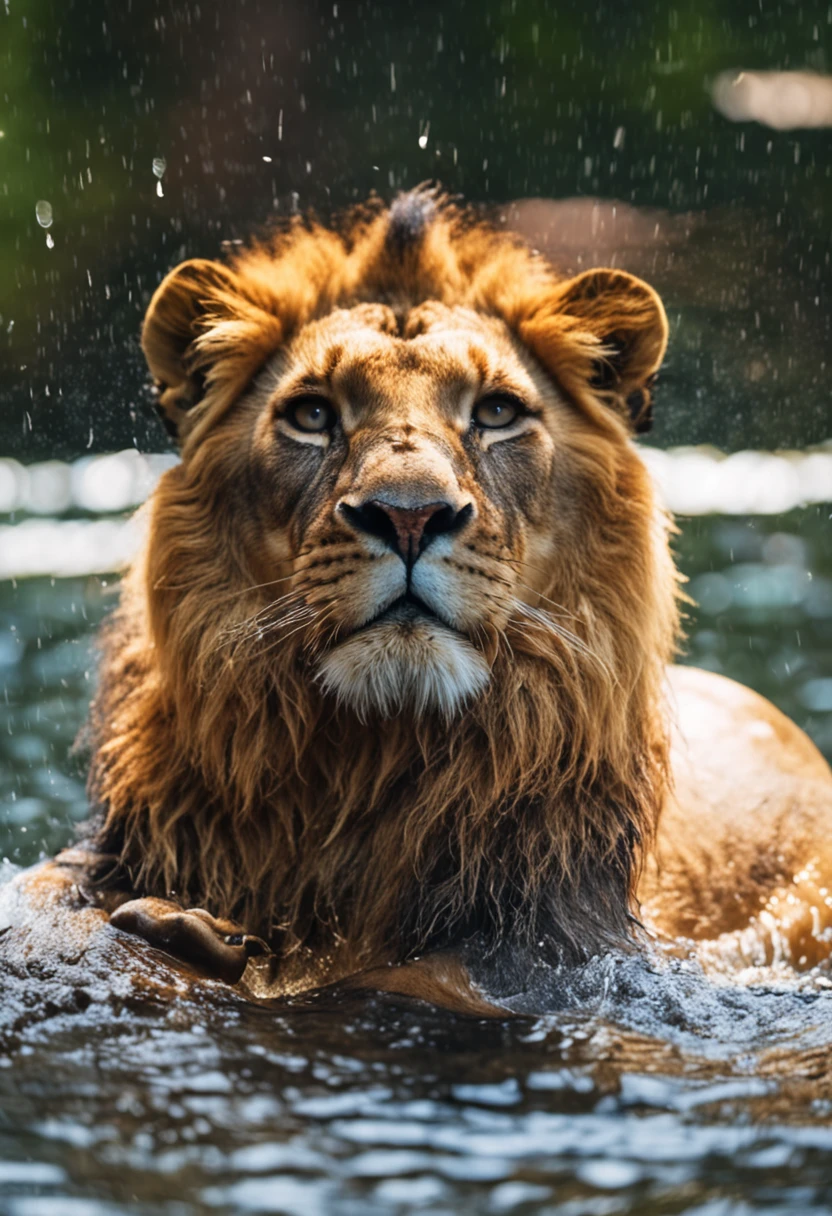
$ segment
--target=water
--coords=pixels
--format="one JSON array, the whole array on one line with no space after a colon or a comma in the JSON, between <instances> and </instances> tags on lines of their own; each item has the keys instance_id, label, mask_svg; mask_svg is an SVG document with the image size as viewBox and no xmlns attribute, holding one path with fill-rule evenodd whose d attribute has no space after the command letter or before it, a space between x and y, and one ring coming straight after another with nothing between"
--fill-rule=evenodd
<instances>
[{"instance_id":1,"label":"water","mask_svg":"<svg viewBox=\"0 0 832 1216\"><path fill-rule=\"evenodd\" d=\"M155 157L152 162L152 170L154 175L157 179L156 192L158 198L164 198L164 193L162 183L162 179L165 173L167 167L165 158L161 157Z\"/></svg>"},{"instance_id":2,"label":"water","mask_svg":"<svg viewBox=\"0 0 832 1216\"><path fill-rule=\"evenodd\" d=\"M406 1213L706 1213L827 1211L832 1195L828 1163L832 1090L826 1070L830 997L767 993L734 997L698 1035L656 1017L647 998L639 1007L643 1025L633 1025L633 983L591 1010L515 1025L479 1023L378 999L284 1016L236 1007L184 1002L168 1013L103 1009L93 1001L84 1014L60 1015L15 1036L10 1067L0 1072L0 1100L9 1122L0 1133L0 1152L10 1163L0 1175L8 1213L126 1212ZM711 1036L733 1028L733 1040L715 1053ZM763 1029L769 1043L756 1054L748 1043ZM697 1015L714 1011L698 992Z\"/></svg>"},{"instance_id":3,"label":"water","mask_svg":"<svg viewBox=\"0 0 832 1216\"><path fill-rule=\"evenodd\" d=\"M53 210L51 204L45 200L39 200L36 204L35 209L36 219L41 228L47 230L51 227L53 220ZM47 231L46 236L46 244L49 249L54 248L54 239L51 233Z\"/></svg>"},{"instance_id":4,"label":"water","mask_svg":"<svg viewBox=\"0 0 832 1216\"><path fill-rule=\"evenodd\" d=\"M659 1213L823 1212L832 1207L832 982L823 971L796 978L783 970L707 980L688 958L597 959L578 976L542 975L536 981L563 1003L563 1012L543 1019L489 1024L381 997L343 998L279 1012L248 1007L206 982L168 1005L117 997L99 976L39 976L31 986L7 980L0 1010L0 1197L11 1214L269 1212L289 1214L560 1213L576 1216ZM832 562L827 505L770 517L703 517L685 522L676 544L679 560L705 607L691 614L687 659L746 681L770 696L832 755L832 704L824 699L832 634ZM12 865L27 864L65 844L85 812L82 759L68 756L94 680L93 629L114 603L117 579L91 578L3 583L0 601L0 804L4 808L1 851Z\"/></svg>"}]
</instances>

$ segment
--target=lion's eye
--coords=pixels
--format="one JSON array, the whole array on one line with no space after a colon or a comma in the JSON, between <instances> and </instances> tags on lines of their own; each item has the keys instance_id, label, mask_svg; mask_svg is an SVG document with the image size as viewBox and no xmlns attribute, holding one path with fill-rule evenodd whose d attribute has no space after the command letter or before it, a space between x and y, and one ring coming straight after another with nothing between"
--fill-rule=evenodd
<instances>
[{"instance_id":1,"label":"lion's eye","mask_svg":"<svg viewBox=\"0 0 832 1216\"><path fill-rule=\"evenodd\" d=\"M286 417L289 422L300 431L311 433L320 433L330 429L334 426L336 419L335 411L328 401L321 397L309 396L292 401L286 411Z\"/></svg>"},{"instance_id":2,"label":"lion's eye","mask_svg":"<svg viewBox=\"0 0 832 1216\"><path fill-rule=\"evenodd\" d=\"M472 415L472 420L478 426L485 429L497 429L507 427L515 421L520 413L520 404L510 396L499 394L495 394L484 398L475 405Z\"/></svg>"}]
</instances>

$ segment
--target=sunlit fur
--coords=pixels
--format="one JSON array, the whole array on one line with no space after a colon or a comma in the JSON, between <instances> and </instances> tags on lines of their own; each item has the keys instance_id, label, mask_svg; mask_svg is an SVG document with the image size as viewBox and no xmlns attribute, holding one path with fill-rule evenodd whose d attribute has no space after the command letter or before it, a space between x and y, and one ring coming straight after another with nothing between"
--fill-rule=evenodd
<instances>
[{"instance_id":1,"label":"sunlit fur","mask_svg":"<svg viewBox=\"0 0 832 1216\"><path fill-rule=\"evenodd\" d=\"M416 220L374 204L333 230L302 221L230 263L188 262L165 281L149 308L143 340L165 415L180 435L183 462L166 473L150 501L146 550L124 582L121 605L105 633L101 683L91 721L94 842L119 856L137 892L168 896L238 919L284 954L332 959L331 975L464 940L541 942L551 953L576 956L628 938L633 887L663 799L666 759L660 687L677 629L674 572L649 479L631 440L632 421L649 405L649 384L665 350L666 322L655 292L627 275L607 270L564 282L540 257L466 211L424 191L408 199ZM476 517L460 536L438 538L413 568L419 594L441 606L444 620L371 620L400 594L404 564L379 541L350 534L333 514L337 498L410 482L423 493L454 493L471 502ZM288 436L274 412L287 379L337 366L350 368L352 398L367 403L339 454ZM476 437L452 412L494 378L507 377L541 409L523 438Z\"/></svg>"}]
</instances>

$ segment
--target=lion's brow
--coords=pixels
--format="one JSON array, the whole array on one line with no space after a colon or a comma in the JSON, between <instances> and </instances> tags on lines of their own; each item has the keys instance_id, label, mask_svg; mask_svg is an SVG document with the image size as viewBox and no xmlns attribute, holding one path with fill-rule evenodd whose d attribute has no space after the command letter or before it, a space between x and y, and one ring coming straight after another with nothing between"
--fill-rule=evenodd
<instances>
[{"instance_id":1,"label":"lion's brow","mask_svg":"<svg viewBox=\"0 0 832 1216\"><path fill-rule=\"evenodd\" d=\"M476 370L480 385L484 384L489 379L490 373L490 362L486 353L481 347L471 343L468 347L468 358Z\"/></svg>"},{"instance_id":2,"label":"lion's brow","mask_svg":"<svg viewBox=\"0 0 832 1216\"><path fill-rule=\"evenodd\" d=\"M322 371L322 377L330 384L344 355L344 347L340 342L330 347L327 352L326 357Z\"/></svg>"},{"instance_id":3,"label":"lion's brow","mask_svg":"<svg viewBox=\"0 0 832 1216\"><path fill-rule=\"evenodd\" d=\"M327 349L326 353L321 362L298 373L297 377L293 377L288 390L294 394L306 392L312 393L321 391L323 385L331 385L334 376L344 355L344 346L339 343Z\"/></svg>"}]
</instances>

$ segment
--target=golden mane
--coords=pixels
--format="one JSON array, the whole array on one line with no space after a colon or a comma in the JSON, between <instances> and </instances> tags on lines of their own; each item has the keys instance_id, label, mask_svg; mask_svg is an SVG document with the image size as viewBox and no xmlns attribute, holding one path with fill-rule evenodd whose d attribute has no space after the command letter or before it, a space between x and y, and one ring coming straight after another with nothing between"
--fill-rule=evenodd
<instances>
[{"instance_id":1,"label":"golden mane","mask_svg":"<svg viewBox=\"0 0 832 1216\"><path fill-rule=\"evenodd\" d=\"M101 682L91 715L93 839L98 850L115 855L136 891L200 905L265 937L284 956L303 948L330 955L346 944L352 965L400 961L426 949L470 940L544 943L554 956L578 957L629 937L640 858L652 840L665 789L667 756L660 691L677 632L676 583L662 519L629 433L649 412L649 386L665 342L640 332L645 300L626 275L600 271L619 287L613 316L578 279L564 283L540 257L472 213L424 191L387 208L377 205L356 213L337 231L300 219L272 239L236 255L230 265L189 263L148 316L143 339L167 419L179 429L184 461L165 475L151 499L145 552L124 581L121 605L104 634ZM262 605L264 593L238 539L246 525L244 496L229 501L229 485L244 472L233 464L234 404L269 357L311 320L363 302L384 302L400 315L428 299L502 318L554 377L589 425L571 444L570 457L590 491L588 516L557 600L578 624L580 648L547 631L512 629L480 639L493 673L483 694L451 723L429 715L366 723L328 697L309 676L303 630L269 652L251 632L224 646L220 640ZM190 381L179 382L162 331L177 333ZM626 373L613 362L616 343L629 351Z\"/></svg>"}]
</instances>

